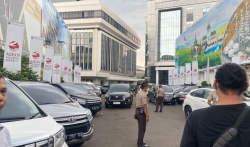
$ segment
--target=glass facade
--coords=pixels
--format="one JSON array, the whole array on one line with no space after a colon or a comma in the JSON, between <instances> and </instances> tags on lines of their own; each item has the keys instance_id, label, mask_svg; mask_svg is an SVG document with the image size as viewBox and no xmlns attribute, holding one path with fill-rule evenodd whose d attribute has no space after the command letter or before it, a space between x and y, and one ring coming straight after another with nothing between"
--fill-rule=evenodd
<instances>
[{"instance_id":1,"label":"glass facade","mask_svg":"<svg viewBox=\"0 0 250 147\"><path fill-rule=\"evenodd\" d=\"M187 29L192 26L193 22L193 7L188 7L187 10L187 20L186 21L187 25Z\"/></svg>"},{"instance_id":2,"label":"glass facade","mask_svg":"<svg viewBox=\"0 0 250 147\"><path fill-rule=\"evenodd\" d=\"M159 14L159 42L158 57L158 61L161 61L174 60L175 52L175 41L177 37L181 34L181 9L173 9L175 10L170 10L160 11Z\"/></svg>"},{"instance_id":3,"label":"glass facade","mask_svg":"<svg viewBox=\"0 0 250 147\"><path fill-rule=\"evenodd\" d=\"M93 18L102 18L114 27L125 35L127 36L136 43L140 45L141 43L141 41L133 35L127 30L122 26L106 13L104 11L100 10L93 10L91 11L84 11L68 12L60 12L61 17L65 20L70 19L76 19Z\"/></svg>"},{"instance_id":4,"label":"glass facade","mask_svg":"<svg viewBox=\"0 0 250 147\"><path fill-rule=\"evenodd\" d=\"M124 45L103 34L102 34L101 53L101 70L104 71L115 73L118 73L131 76L135 76L136 74L136 52L127 46Z\"/></svg>"},{"instance_id":5,"label":"glass facade","mask_svg":"<svg viewBox=\"0 0 250 147\"><path fill-rule=\"evenodd\" d=\"M79 65L82 69L83 70L92 70L92 47L93 33L91 32L76 32L78 33L73 32L72 35L72 55L71 60L73 61L73 65Z\"/></svg>"}]
</instances>

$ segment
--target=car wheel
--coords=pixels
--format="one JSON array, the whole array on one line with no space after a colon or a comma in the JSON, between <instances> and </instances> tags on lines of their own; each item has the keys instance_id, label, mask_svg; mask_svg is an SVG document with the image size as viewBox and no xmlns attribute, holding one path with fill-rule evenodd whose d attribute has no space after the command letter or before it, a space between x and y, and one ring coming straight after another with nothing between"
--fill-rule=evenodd
<instances>
[{"instance_id":1,"label":"car wheel","mask_svg":"<svg viewBox=\"0 0 250 147\"><path fill-rule=\"evenodd\" d=\"M192 112L192 108L190 106L186 106L184 110L185 110L185 117L188 118L188 117L191 113Z\"/></svg>"},{"instance_id":2,"label":"car wheel","mask_svg":"<svg viewBox=\"0 0 250 147\"><path fill-rule=\"evenodd\" d=\"M105 108L109 108L109 105L105 104Z\"/></svg>"},{"instance_id":3,"label":"car wheel","mask_svg":"<svg viewBox=\"0 0 250 147\"><path fill-rule=\"evenodd\" d=\"M93 116L97 114L97 112L92 112L92 114Z\"/></svg>"}]
</instances>

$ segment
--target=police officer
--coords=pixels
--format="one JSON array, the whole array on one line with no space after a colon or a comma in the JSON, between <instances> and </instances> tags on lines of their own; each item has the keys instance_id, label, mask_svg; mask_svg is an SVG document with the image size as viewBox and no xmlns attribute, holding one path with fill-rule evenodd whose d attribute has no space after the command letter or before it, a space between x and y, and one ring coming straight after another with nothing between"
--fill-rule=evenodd
<instances>
[{"instance_id":1,"label":"police officer","mask_svg":"<svg viewBox=\"0 0 250 147\"><path fill-rule=\"evenodd\" d=\"M164 99L165 93L164 89L163 89L161 84L160 83L159 88L156 92L158 96L156 103L156 110L153 112L158 112L159 104L160 106L160 112L162 112L162 104Z\"/></svg>"},{"instance_id":2,"label":"police officer","mask_svg":"<svg viewBox=\"0 0 250 147\"><path fill-rule=\"evenodd\" d=\"M137 118L138 124L138 138L137 143L138 147L150 147L143 142L145 131L146 133L146 123L149 122L149 118L147 104L147 96L146 92L148 89L148 85L147 83L143 83L141 86L141 90L142 89L136 96L136 103L135 110L135 114L134 116L136 120Z\"/></svg>"},{"instance_id":3,"label":"police officer","mask_svg":"<svg viewBox=\"0 0 250 147\"><path fill-rule=\"evenodd\" d=\"M218 102L218 97L215 90L214 91L210 93L207 99L208 101L208 105L212 106L217 104ZM211 103L212 102L214 103Z\"/></svg>"}]
</instances>

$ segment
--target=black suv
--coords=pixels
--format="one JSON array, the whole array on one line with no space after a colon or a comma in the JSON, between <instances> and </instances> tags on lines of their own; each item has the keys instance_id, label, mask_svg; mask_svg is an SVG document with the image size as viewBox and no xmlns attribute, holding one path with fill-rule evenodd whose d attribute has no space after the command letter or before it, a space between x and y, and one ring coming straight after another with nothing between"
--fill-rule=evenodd
<instances>
[{"instance_id":1,"label":"black suv","mask_svg":"<svg viewBox=\"0 0 250 147\"><path fill-rule=\"evenodd\" d=\"M90 109L90 110L92 113L92 115L94 115L98 112L101 111L102 107L102 103L101 98L91 94L85 89L78 85L64 84L50 84L52 85L62 90L62 91L73 99L77 101L78 101L79 104L84 107Z\"/></svg>"},{"instance_id":2,"label":"black suv","mask_svg":"<svg viewBox=\"0 0 250 147\"><path fill-rule=\"evenodd\" d=\"M105 108L109 108L109 106L114 105L128 106L130 109L133 102L133 97L132 93L128 84L117 84L110 86L110 87L105 97Z\"/></svg>"}]
</instances>

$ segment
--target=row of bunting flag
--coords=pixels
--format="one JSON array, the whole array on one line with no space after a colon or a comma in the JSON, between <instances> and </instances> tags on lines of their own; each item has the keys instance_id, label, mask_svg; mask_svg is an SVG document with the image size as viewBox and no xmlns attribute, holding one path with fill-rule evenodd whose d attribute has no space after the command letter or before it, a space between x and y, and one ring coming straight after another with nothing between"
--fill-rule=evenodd
<instances>
[{"instance_id":1,"label":"row of bunting flag","mask_svg":"<svg viewBox=\"0 0 250 147\"><path fill-rule=\"evenodd\" d=\"M169 70L168 73L169 78L168 79L168 85L176 85L193 84L198 84L199 80L198 79L198 61L192 61L192 65L191 63L186 63L185 66L180 66L179 70L178 72L178 68L172 69L174 70Z\"/></svg>"},{"instance_id":2,"label":"row of bunting flag","mask_svg":"<svg viewBox=\"0 0 250 147\"><path fill-rule=\"evenodd\" d=\"M48 81L54 83L61 83L61 76L65 82L72 83L81 83L81 67L75 64L74 71L74 82L72 79L73 71L72 69L73 65L72 61L68 58L62 58L62 54L54 54L54 47L46 46L45 51L45 55L43 73L43 81ZM4 56L4 63L3 67L7 70L15 73L21 70L21 59L22 53L23 39L25 27L23 23L9 21L8 23L6 40ZM44 41L42 37L31 36L30 46L29 65L33 71L35 71L40 78L42 61L43 57L43 45Z\"/></svg>"}]
</instances>

